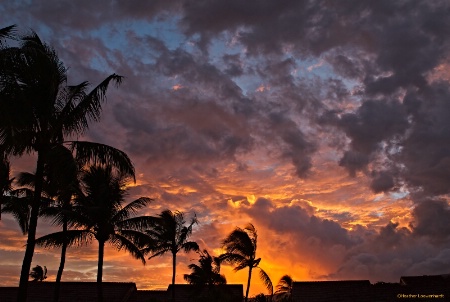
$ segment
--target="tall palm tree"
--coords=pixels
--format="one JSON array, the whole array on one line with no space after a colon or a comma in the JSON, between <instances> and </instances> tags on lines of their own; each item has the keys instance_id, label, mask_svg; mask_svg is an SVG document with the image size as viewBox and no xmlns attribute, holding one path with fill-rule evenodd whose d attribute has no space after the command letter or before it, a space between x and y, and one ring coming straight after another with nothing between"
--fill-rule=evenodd
<instances>
[{"instance_id":1,"label":"tall palm tree","mask_svg":"<svg viewBox=\"0 0 450 302\"><path fill-rule=\"evenodd\" d=\"M277 301L283 302L287 302L292 301L292 294L293 280L291 276L289 275L285 275L280 278L280 279L276 287L276 289L275 293L278 297Z\"/></svg>"},{"instance_id":2,"label":"tall palm tree","mask_svg":"<svg viewBox=\"0 0 450 302\"><path fill-rule=\"evenodd\" d=\"M256 258L257 242L257 232L254 226L250 223L243 229L238 227L229 234L222 242L225 253L220 256L221 260L225 263L235 265L234 271L238 271L248 267L249 271L245 298L245 302L247 302L248 298L253 268L258 268L260 277L266 287L272 296L273 292L273 285L267 273L261 268L259 266L261 258Z\"/></svg>"},{"instance_id":3,"label":"tall palm tree","mask_svg":"<svg viewBox=\"0 0 450 302\"><path fill-rule=\"evenodd\" d=\"M197 243L187 239L191 236L193 225L198 223L197 218L194 216L188 226L185 226L186 221L185 221L183 213L178 211L174 212L169 210L165 210L157 216L153 218L153 223L151 228L146 231L147 235L152 239L149 244L143 251L146 253L151 253L149 260L157 256L161 256L169 252L172 254L172 264L173 268L172 281L172 300L175 300L175 287L174 289L176 272L176 256L179 251L184 250L185 252L194 251L199 251L199 247Z\"/></svg>"},{"instance_id":4,"label":"tall palm tree","mask_svg":"<svg viewBox=\"0 0 450 302\"><path fill-rule=\"evenodd\" d=\"M51 156L52 149L56 146L64 146L74 152L79 161L89 162L95 158L96 162L105 163L112 159L115 164L123 170L134 176L134 168L125 153L105 145L85 143L76 141L65 141L65 138L80 135L87 129L90 121L99 121L102 103L106 100L106 92L111 81L119 85L123 78L115 74L110 75L88 93L89 82L83 82L75 86L67 86L67 70L58 57L54 49L41 41L35 32L20 39L22 43L20 47L5 47L0 50L0 143L5 152L19 157L25 153L37 153L35 176L34 197L31 208L27 241L20 279L18 295L18 301L25 302L27 294L27 283L35 246L35 240L44 176L45 166L55 158Z\"/></svg>"},{"instance_id":5,"label":"tall palm tree","mask_svg":"<svg viewBox=\"0 0 450 302\"><path fill-rule=\"evenodd\" d=\"M123 206L126 189L126 184L130 181L130 177L117 172L110 166L92 166L81 175L82 193L76 200L76 205L73 210L67 211L65 216L69 222L75 229L49 234L37 239L37 244L46 247L61 247L66 241L70 245L88 243L96 239L98 243L98 272L97 276L98 292L98 302L103 300L102 284L104 251L105 243L108 242L119 251L123 249L130 253L133 257L145 263L144 254L141 250L149 239L146 234L138 230L150 227L151 218L146 216L134 217L138 211L147 206L152 200L146 197L142 197Z\"/></svg>"}]
</instances>

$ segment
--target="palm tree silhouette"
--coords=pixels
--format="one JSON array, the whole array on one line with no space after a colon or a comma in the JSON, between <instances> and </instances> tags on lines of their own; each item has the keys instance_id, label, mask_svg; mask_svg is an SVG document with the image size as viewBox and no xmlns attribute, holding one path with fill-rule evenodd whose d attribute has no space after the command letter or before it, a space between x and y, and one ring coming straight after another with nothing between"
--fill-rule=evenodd
<instances>
[{"instance_id":1,"label":"palm tree silhouette","mask_svg":"<svg viewBox=\"0 0 450 302\"><path fill-rule=\"evenodd\" d=\"M194 215L189 225L185 226L186 221L185 221L183 213L178 211L174 212L169 210L165 210L157 216L153 218L153 223L150 229L146 230L147 235L152 239L143 251L146 253L152 253L149 260L157 256L161 256L168 252L172 253L172 264L173 268L172 281L172 300L175 300L175 287L174 289L176 272L176 255L180 250L184 250L185 252L194 251L198 251L199 247L197 243L187 239L191 236L193 225L199 222Z\"/></svg>"},{"instance_id":2,"label":"palm tree silhouette","mask_svg":"<svg viewBox=\"0 0 450 302\"><path fill-rule=\"evenodd\" d=\"M35 176L34 196L31 206L27 241L20 279L18 295L18 301L25 302L27 294L27 282L35 247L35 238L44 178L44 169L47 164L55 159L51 154L54 146L64 146L73 151L78 161L88 163L95 158L95 162L106 163L111 159L123 171L127 171L130 175L134 175L134 169L128 157L125 153L111 147L99 144L93 145L87 142L71 141L65 141L65 138L80 135L87 129L90 121L99 121L102 103L106 100L106 92L111 81L119 85L123 78L115 74L110 75L91 91L87 92L89 82L84 82L75 86L67 86L67 70L59 59L54 49L41 41L35 32L21 38L21 47L2 47L0 55L0 76L1 80L0 91L0 142L6 153L19 157L25 153L37 153Z\"/></svg>"},{"instance_id":3,"label":"palm tree silhouette","mask_svg":"<svg viewBox=\"0 0 450 302\"><path fill-rule=\"evenodd\" d=\"M243 229L238 227L229 234L222 242L225 253L220 256L221 261L234 265L235 265L234 271L238 271L248 267L249 271L245 298L245 302L247 302L248 298L252 274L252 270L255 268L259 268L260 278L272 296L273 292L273 285L267 273L261 268L259 266L261 258L256 258L257 242L257 232L254 226L250 223Z\"/></svg>"},{"instance_id":4,"label":"palm tree silhouette","mask_svg":"<svg viewBox=\"0 0 450 302\"><path fill-rule=\"evenodd\" d=\"M184 274L184 279L195 288L193 295L197 296L199 301L224 301L228 293L224 290L225 289L217 286L226 284L226 279L224 275L220 274L220 260L218 257L214 257L209 254L207 250L203 250L199 255L198 265L193 263L187 266L191 270L191 274Z\"/></svg>"},{"instance_id":5,"label":"palm tree silhouette","mask_svg":"<svg viewBox=\"0 0 450 302\"><path fill-rule=\"evenodd\" d=\"M276 291L274 293L278 295L278 301L283 302L287 302L292 301L292 298L291 293L292 295L293 280L291 276L289 275L285 275L280 278L280 279L276 287Z\"/></svg>"},{"instance_id":6,"label":"palm tree silhouette","mask_svg":"<svg viewBox=\"0 0 450 302\"><path fill-rule=\"evenodd\" d=\"M47 202L47 207L41 208L40 215L46 217L53 219L54 223L61 225L63 233L68 231L68 221L64 214L72 209L72 196L80 191L78 179L79 166L74 159L71 151L61 146L57 146L60 147L51 149L60 149L58 154L54 156L59 160L50 162L45 166L44 173L43 191L41 195L44 195L46 199L42 198ZM68 242L66 241L61 248L60 264L57 273L54 290L54 302L59 301L60 285L65 264ZM22 172L17 181L19 185L24 186L33 190L35 183L35 175L31 173ZM22 204L25 202L19 199L16 203L21 202Z\"/></svg>"},{"instance_id":7,"label":"palm tree silhouette","mask_svg":"<svg viewBox=\"0 0 450 302\"><path fill-rule=\"evenodd\" d=\"M37 267L32 268L32 269L29 275L34 279L31 281L42 281L46 279L47 277L47 269L45 265L43 269L40 265L35 266Z\"/></svg>"},{"instance_id":8,"label":"palm tree silhouette","mask_svg":"<svg viewBox=\"0 0 450 302\"><path fill-rule=\"evenodd\" d=\"M214 257L209 254L207 250L202 251L204 252L200 252L199 265L195 264L189 264L188 267L192 272L184 275L184 279L190 284L202 286L208 286L215 285L226 284L226 279L224 275L220 274L220 261L219 257Z\"/></svg>"},{"instance_id":9,"label":"palm tree silhouette","mask_svg":"<svg viewBox=\"0 0 450 302\"><path fill-rule=\"evenodd\" d=\"M145 259L144 254L141 250L149 240L147 235L138 230L149 227L152 220L149 216L134 217L138 211L147 206L153 199L142 197L123 206L126 189L125 185L130 181L130 177L116 171L110 166L92 166L81 175L82 193L77 197L74 209L66 212L65 216L70 226L77 228L46 235L37 239L36 243L45 247L61 247L66 241L69 245L88 243L92 242L95 237L99 244L98 255L98 272L97 276L98 292L98 302L103 300L102 284L104 251L105 243L108 242L119 251L123 249L127 251L135 258L142 261L145 266Z\"/></svg>"}]
</instances>

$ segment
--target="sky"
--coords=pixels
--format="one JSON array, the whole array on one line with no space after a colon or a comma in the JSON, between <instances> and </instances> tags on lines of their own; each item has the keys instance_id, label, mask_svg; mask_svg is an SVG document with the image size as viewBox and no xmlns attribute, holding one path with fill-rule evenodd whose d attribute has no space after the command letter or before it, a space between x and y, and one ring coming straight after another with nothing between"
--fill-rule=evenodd
<instances>
[{"instance_id":1,"label":"sky","mask_svg":"<svg viewBox=\"0 0 450 302\"><path fill-rule=\"evenodd\" d=\"M7 1L0 3L1 27L16 24L20 33L34 31L55 49L68 70L68 84L77 84L86 80L95 85L114 72L125 77L121 87L109 88L100 123L93 123L81 139L109 144L126 152L136 166L137 182L129 187L129 201L144 195L156 199L142 214L155 215L166 209L183 211L188 219L195 214L199 221L191 238L215 256L221 253L221 241L236 227L254 224L258 232L257 256L262 258L260 265L276 284L282 275L289 274L295 281L366 279L371 281L398 282L400 276L450 273L450 7L449 1L329 0L269 0L77 1ZM127 254L106 247L103 281L134 281L139 289L165 289L171 280L171 262L169 256L149 260L145 266ZM3 286L17 284L26 240L12 217L3 214L0 223L0 271ZM97 244L69 249L63 281L96 281ZM59 250L37 248L32 265L48 266L48 281L54 280L59 263ZM199 258L195 253L179 254L176 281L181 284L190 264ZM13 172L33 171L36 165L32 156L13 160ZM248 271L234 272L229 265L221 268L229 283L245 283ZM48 221L40 220L37 235L59 230ZM252 279L251 296L266 291L256 274Z\"/></svg>"}]
</instances>

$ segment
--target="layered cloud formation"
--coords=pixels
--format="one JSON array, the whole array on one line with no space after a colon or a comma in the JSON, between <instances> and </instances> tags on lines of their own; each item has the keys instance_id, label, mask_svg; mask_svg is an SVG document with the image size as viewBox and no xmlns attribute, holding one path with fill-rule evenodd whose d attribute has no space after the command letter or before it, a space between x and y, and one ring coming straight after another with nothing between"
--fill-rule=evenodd
<instances>
[{"instance_id":1,"label":"layered cloud formation","mask_svg":"<svg viewBox=\"0 0 450 302\"><path fill-rule=\"evenodd\" d=\"M450 209L448 200L450 176L450 4L446 1L315 1L293 0L280 1L196 0L158 1L56 1L7 1L0 5L3 25L18 24L20 30L32 29L55 48L69 70L69 81L75 84L87 79L95 84L113 71L126 77L119 90L110 89L101 122L93 125L86 138L112 145L126 151L135 163L138 178L129 198L144 195L157 199L146 214L155 214L166 208L197 214L200 223L193 237L211 251L220 252L220 242L233 228L253 221L259 233L261 263L275 282L284 274L291 274L296 280L341 279L369 279L373 281L397 281L400 275L450 273ZM105 266L105 281L134 280L140 288L165 287L170 281L169 259L152 260L143 268L111 250ZM16 283L24 240L7 216L1 222L0 270L8 276L8 284ZM65 280L95 280L95 251L71 248ZM57 269L58 251L39 250L33 263L48 266L50 274ZM187 264L197 256L190 254L180 258L177 281L181 283ZM33 170L32 160L20 159L13 165L14 171ZM246 274L236 274L224 266L228 282L244 282ZM255 278L254 294L264 290ZM50 231L48 224L42 221L40 233Z\"/></svg>"}]
</instances>

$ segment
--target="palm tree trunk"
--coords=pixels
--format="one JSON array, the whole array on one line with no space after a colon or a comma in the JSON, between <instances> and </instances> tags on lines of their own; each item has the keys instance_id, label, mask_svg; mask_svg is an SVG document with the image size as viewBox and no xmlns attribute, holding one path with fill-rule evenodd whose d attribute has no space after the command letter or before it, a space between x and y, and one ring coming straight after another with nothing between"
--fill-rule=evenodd
<instances>
[{"instance_id":1,"label":"palm tree trunk","mask_svg":"<svg viewBox=\"0 0 450 302\"><path fill-rule=\"evenodd\" d=\"M44 162L44 152L40 151L38 155L36 170L35 189L32 205L29 224L28 235L25 253L23 261L19 284L18 297L17 302L27 302L27 289L29 274L34 253L35 246L36 232L40 205L43 182Z\"/></svg>"},{"instance_id":2,"label":"palm tree trunk","mask_svg":"<svg viewBox=\"0 0 450 302\"><path fill-rule=\"evenodd\" d=\"M254 267L250 266L249 268L249 272L247 286L245 300L245 302L249 301L248 300L248 298L250 286L252 272L252 268Z\"/></svg>"},{"instance_id":3,"label":"palm tree trunk","mask_svg":"<svg viewBox=\"0 0 450 302\"><path fill-rule=\"evenodd\" d=\"M176 253L173 253L173 267L172 284L172 301L174 302L175 300L175 284L176 268Z\"/></svg>"},{"instance_id":4,"label":"palm tree trunk","mask_svg":"<svg viewBox=\"0 0 450 302\"><path fill-rule=\"evenodd\" d=\"M60 285L61 280L65 264L67 245L67 241L64 241L64 244L62 245L61 254L60 265L58 270L56 279L55 283L54 296L54 302L58 302L59 299ZM67 225L67 219L63 217L63 233L67 233L68 226Z\"/></svg>"},{"instance_id":5,"label":"palm tree trunk","mask_svg":"<svg viewBox=\"0 0 450 302\"><path fill-rule=\"evenodd\" d=\"M103 259L104 253L104 248L105 242L103 241L99 241L98 261L98 265L97 284L97 290L98 302L103 302L103 297L102 278Z\"/></svg>"}]
</instances>

